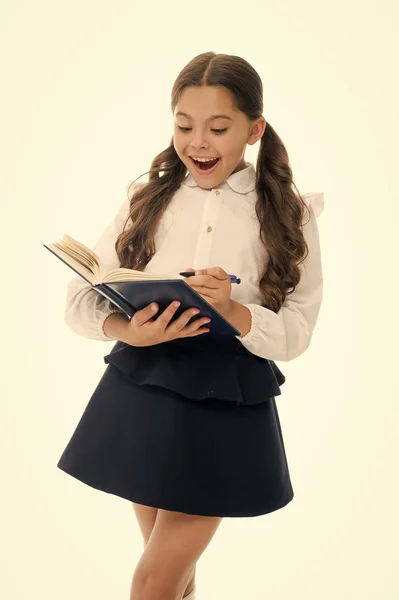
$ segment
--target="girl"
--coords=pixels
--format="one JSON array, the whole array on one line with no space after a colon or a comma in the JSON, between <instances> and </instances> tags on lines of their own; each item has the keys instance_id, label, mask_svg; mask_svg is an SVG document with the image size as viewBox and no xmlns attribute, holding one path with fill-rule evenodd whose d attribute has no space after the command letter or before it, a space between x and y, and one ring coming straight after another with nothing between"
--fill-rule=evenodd
<instances>
[{"instance_id":1,"label":"girl","mask_svg":"<svg viewBox=\"0 0 399 600\"><path fill-rule=\"evenodd\" d=\"M119 266L158 273L198 270L186 281L239 330L240 335L229 338L208 335L207 319L192 319L195 310L187 310L171 323L176 310L174 302L160 314L156 303L137 311L131 321L77 275L68 285L65 319L73 331L87 338L117 342L104 361L108 365L57 465L60 469L88 485L132 502L144 540L144 552L133 575L130 600L194 600L196 563L225 517L255 517L283 508L294 498L275 398L286 379L273 360L289 361L304 353L311 340L321 304L323 283L317 217L323 209L323 194L296 194L286 149L271 125L263 117L262 81L250 64L240 57L208 52L195 57L179 74L171 92L174 132L170 145L153 159L148 183L133 183L128 197L93 249L110 268ZM244 158L246 146L261 140L256 168ZM227 274L238 274L243 282L233 287Z\"/></svg>"}]
</instances>

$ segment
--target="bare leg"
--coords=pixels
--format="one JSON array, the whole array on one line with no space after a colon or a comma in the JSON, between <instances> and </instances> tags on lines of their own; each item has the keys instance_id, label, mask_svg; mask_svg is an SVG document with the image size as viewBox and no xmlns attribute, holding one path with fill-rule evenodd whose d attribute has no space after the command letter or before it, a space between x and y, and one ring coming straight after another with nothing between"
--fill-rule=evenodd
<instances>
[{"instance_id":1,"label":"bare leg","mask_svg":"<svg viewBox=\"0 0 399 600\"><path fill-rule=\"evenodd\" d=\"M198 560L210 542L222 520L222 517L205 517L158 509L151 533L142 556L133 575L130 600L181 600L188 586L188 582Z\"/></svg>"},{"instance_id":2,"label":"bare leg","mask_svg":"<svg viewBox=\"0 0 399 600\"><path fill-rule=\"evenodd\" d=\"M150 507L132 502L132 503L136 516L142 535L144 543L144 549L149 540L155 524L158 512L157 508ZM183 594L183 598L191 593L195 586L196 564L190 572L190 576Z\"/></svg>"}]
</instances>

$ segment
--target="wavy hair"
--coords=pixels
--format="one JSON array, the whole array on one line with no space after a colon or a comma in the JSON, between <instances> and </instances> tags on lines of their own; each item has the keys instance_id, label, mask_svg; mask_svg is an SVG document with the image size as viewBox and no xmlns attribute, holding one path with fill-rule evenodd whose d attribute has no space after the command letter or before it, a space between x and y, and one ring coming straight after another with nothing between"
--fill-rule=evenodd
<instances>
[{"instance_id":1,"label":"wavy hair","mask_svg":"<svg viewBox=\"0 0 399 600\"><path fill-rule=\"evenodd\" d=\"M264 306L275 312L279 311L288 293L293 292L300 280L299 264L307 257L309 250L302 231L305 203L295 186L287 152L284 144L268 121L260 143L256 167L256 187L257 199L255 208L259 223L260 238L268 253L269 259L259 284ZM176 153L172 139L170 145L153 159L149 173L149 182L137 187L130 198L130 190L136 180L128 186L130 209L122 232L116 241L115 248L122 267L143 270L155 253L155 235L159 221L175 193L179 188L187 173L187 168ZM231 92L235 108L243 112L250 121L261 118L263 110L263 86L260 77L250 64L239 56L206 52L197 56L188 63L179 74L173 86L171 97L171 109L173 114L181 92L188 86L222 86ZM130 218L130 227L124 230Z\"/></svg>"}]
</instances>

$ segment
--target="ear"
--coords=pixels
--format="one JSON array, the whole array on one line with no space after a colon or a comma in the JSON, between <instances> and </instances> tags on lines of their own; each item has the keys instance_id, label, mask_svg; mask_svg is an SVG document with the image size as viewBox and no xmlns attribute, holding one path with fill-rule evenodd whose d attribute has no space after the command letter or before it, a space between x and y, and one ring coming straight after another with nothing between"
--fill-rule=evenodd
<instances>
[{"instance_id":1,"label":"ear","mask_svg":"<svg viewBox=\"0 0 399 600\"><path fill-rule=\"evenodd\" d=\"M246 144L252 145L256 143L263 135L266 128L267 123L264 117L260 117L260 118L252 122L250 128L250 133Z\"/></svg>"}]
</instances>

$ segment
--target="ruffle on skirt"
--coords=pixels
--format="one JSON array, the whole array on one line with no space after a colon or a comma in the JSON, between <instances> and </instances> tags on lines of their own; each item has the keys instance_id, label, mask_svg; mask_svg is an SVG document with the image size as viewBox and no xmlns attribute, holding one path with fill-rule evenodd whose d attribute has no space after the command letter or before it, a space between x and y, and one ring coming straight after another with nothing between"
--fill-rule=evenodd
<instances>
[{"instance_id":1,"label":"ruffle on skirt","mask_svg":"<svg viewBox=\"0 0 399 600\"><path fill-rule=\"evenodd\" d=\"M249 352L235 337L228 338L211 336L205 340L205 335L192 338L183 338L151 346L137 347L118 341L109 354L104 357L104 362L112 365L121 371L137 385L144 386L158 386L179 394L190 400L199 401L206 399L216 399L233 402L239 405L249 405L258 404L281 394L280 386L285 382L285 377L272 360L262 358Z\"/></svg>"}]
</instances>

